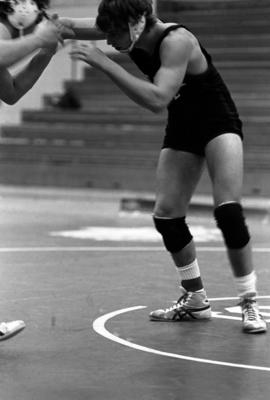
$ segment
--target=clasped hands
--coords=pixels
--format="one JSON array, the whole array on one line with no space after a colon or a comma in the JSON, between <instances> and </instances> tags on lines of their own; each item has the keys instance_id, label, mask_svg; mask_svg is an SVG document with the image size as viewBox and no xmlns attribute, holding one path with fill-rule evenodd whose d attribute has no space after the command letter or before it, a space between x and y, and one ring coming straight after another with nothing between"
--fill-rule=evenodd
<instances>
[{"instance_id":1,"label":"clasped hands","mask_svg":"<svg viewBox=\"0 0 270 400\"><path fill-rule=\"evenodd\" d=\"M59 18L57 14L53 14L44 18L36 27L34 32L36 36L38 36L41 42L41 46L47 52L55 52L59 43L63 45L65 39L77 39L74 31L72 19L66 18ZM77 60L81 60L94 67L101 68L106 65L108 58L101 50L87 42L77 42L73 44L70 54L72 59Z\"/></svg>"},{"instance_id":2,"label":"clasped hands","mask_svg":"<svg viewBox=\"0 0 270 400\"><path fill-rule=\"evenodd\" d=\"M65 18L61 18L60 20L57 14L52 14L51 16L47 15L36 27L33 33L39 39L41 48L44 48L49 50L56 49L59 43L63 45L64 43L64 39L70 39L75 38L75 34L72 27L72 20Z\"/></svg>"}]
</instances>

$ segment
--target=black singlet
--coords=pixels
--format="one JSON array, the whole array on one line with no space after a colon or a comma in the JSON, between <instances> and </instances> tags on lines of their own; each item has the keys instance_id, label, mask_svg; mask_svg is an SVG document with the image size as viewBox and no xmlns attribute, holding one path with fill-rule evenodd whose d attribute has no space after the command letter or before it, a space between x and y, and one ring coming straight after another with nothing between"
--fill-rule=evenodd
<instances>
[{"instance_id":1,"label":"black singlet","mask_svg":"<svg viewBox=\"0 0 270 400\"><path fill-rule=\"evenodd\" d=\"M200 74L195 75L186 73L178 93L168 106L168 119L163 146L179 150L195 153L203 156L207 143L217 136L226 133L236 133L243 139L242 128L242 124L235 105L228 89L219 73L213 64L211 57L205 49L200 45L201 49L208 63L208 67L206 71ZM160 55L159 52L161 43L168 33L179 28L188 28L179 24L175 24L170 26L163 31L156 45L151 54L142 49L135 47L130 54L130 57L143 73L153 82L154 77L161 65Z\"/></svg>"}]
</instances>

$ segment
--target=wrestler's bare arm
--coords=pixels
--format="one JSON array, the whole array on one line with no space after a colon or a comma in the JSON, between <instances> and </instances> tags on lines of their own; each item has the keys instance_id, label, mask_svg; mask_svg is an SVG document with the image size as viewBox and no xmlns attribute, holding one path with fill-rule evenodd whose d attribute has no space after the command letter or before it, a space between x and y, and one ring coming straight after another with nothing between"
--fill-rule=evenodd
<instances>
[{"instance_id":1,"label":"wrestler's bare arm","mask_svg":"<svg viewBox=\"0 0 270 400\"><path fill-rule=\"evenodd\" d=\"M9 67L18 62L36 50L43 47L50 47L53 43L57 42L59 36L57 27L53 23L49 21L44 21L39 25L33 33L25 36L21 38L13 39L8 35L8 30L0 24L0 66L5 68Z\"/></svg>"},{"instance_id":2,"label":"wrestler's bare arm","mask_svg":"<svg viewBox=\"0 0 270 400\"><path fill-rule=\"evenodd\" d=\"M105 40L105 34L100 31L96 26L96 18L78 18L60 17L59 20L67 29L67 30L67 32L63 32L62 35L64 39L90 40ZM74 34L72 36L68 30L72 30Z\"/></svg>"},{"instance_id":3,"label":"wrestler's bare arm","mask_svg":"<svg viewBox=\"0 0 270 400\"><path fill-rule=\"evenodd\" d=\"M36 29L34 33L18 39L12 39L9 31L4 24L0 24L0 99L10 105L15 103L31 89L47 66L56 50L59 37L59 33L58 29L52 22L44 21ZM12 74L9 72L8 67L21 60L39 48L39 50L27 64L21 68L19 72Z\"/></svg>"},{"instance_id":4,"label":"wrestler's bare arm","mask_svg":"<svg viewBox=\"0 0 270 400\"><path fill-rule=\"evenodd\" d=\"M96 68L101 70L110 77L123 92L134 101L140 105L156 113L164 111L179 89L184 78L192 49L192 45L189 39L185 36L176 37L176 34L164 39L161 48L161 65L154 78L153 82L143 80L131 74L118 64L104 54L100 49L82 44L77 45L71 52L71 56L76 59L82 60Z\"/></svg>"}]
</instances>

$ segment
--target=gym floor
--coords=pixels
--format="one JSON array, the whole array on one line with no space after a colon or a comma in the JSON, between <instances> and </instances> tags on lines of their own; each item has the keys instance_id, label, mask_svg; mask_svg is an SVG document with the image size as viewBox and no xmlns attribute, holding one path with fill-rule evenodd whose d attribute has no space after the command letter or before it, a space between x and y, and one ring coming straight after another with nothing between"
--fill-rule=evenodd
<instances>
[{"instance_id":1,"label":"gym floor","mask_svg":"<svg viewBox=\"0 0 270 400\"><path fill-rule=\"evenodd\" d=\"M0 289L1 321L23 319L27 327L21 334L0 344L0 400L178 400L186 398L190 400L264 400L269 396L270 352L270 334L247 335L241 332L241 319L229 266L221 237L208 210L190 213L189 222L198 246L198 257L205 285L214 313L213 320L206 322L163 323L149 322L148 315L152 309L170 306L172 301L177 299L176 274L171 261L153 227L150 214L124 213L119 208L121 195L102 192L0 187L1 284ZM260 308L266 319L270 321L269 256L270 221L267 214L250 213L248 220L253 239L254 259L259 279Z\"/></svg>"}]
</instances>

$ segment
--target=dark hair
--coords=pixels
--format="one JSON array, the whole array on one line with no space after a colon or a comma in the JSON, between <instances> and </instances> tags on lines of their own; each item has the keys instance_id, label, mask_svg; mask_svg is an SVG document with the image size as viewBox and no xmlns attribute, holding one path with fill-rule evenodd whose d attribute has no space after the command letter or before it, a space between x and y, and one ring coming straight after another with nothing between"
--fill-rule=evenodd
<instances>
[{"instance_id":1,"label":"dark hair","mask_svg":"<svg viewBox=\"0 0 270 400\"><path fill-rule=\"evenodd\" d=\"M119 31L124 31L128 29L128 22L132 21L136 24L143 15L146 17L146 28L149 29L156 22L156 18L153 14L152 0L102 0L99 6L98 11L98 15L96 21L96 25L101 31L105 33Z\"/></svg>"},{"instance_id":2,"label":"dark hair","mask_svg":"<svg viewBox=\"0 0 270 400\"><path fill-rule=\"evenodd\" d=\"M0 17L1 19L5 19L7 18L7 14L9 14L13 12L12 4L8 0L6 1L1 1L0 4ZM45 11L50 5L50 0L34 0L38 7L40 11Z\"/></svg>"}]
</instances>

